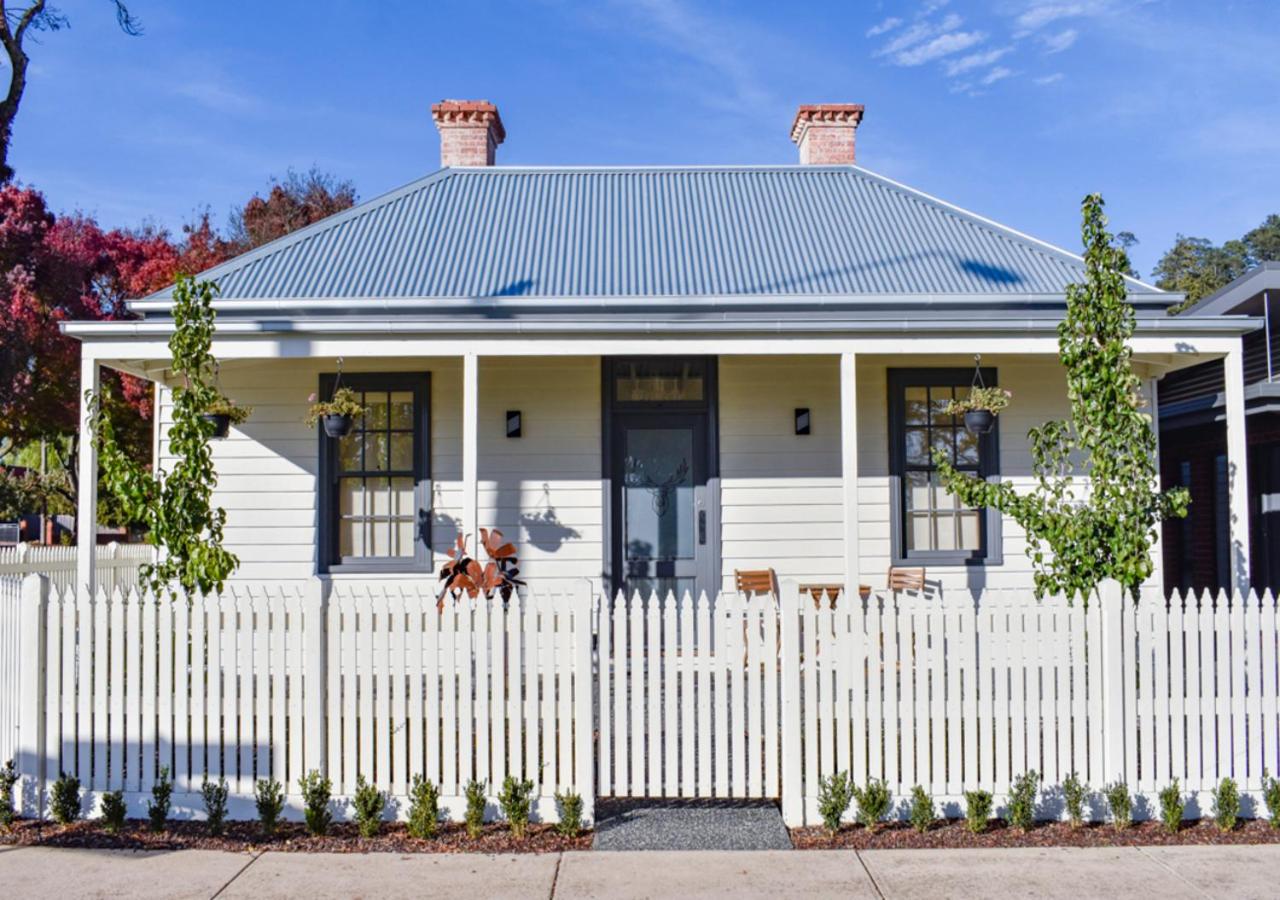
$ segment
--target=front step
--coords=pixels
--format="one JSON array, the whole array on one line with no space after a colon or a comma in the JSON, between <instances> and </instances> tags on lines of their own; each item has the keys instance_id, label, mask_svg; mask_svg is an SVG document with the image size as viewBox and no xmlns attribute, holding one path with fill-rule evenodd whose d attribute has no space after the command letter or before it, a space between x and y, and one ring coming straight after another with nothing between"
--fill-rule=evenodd
<instances>
[{"instance_id":1,"label":"front step","mask_svg":"<svg viewBox=\"0 0 1280 900\"><path fill-rule=\"evenodd\" d=\"M602 800L597 800L594 850L769 850L792 849L792 844L776 802L768 800Z\"/></svg>"}]
</instances>

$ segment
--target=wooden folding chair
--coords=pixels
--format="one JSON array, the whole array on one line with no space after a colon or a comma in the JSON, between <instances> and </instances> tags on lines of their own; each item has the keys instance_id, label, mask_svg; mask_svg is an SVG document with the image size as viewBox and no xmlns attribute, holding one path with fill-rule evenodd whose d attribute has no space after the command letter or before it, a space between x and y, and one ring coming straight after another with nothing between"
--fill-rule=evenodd
<instances>
[{"instance_id":1,"label":"wooden folding chair","mask_svg":"<svg viewBox=\"0 0 1280 900\"><path fill-rule=\"evenodd\" d=\"M888 571L887 588L891 591L907 591L924 592L926 587L926 572L925 568L890 567Z\"/></svg>"},{"instance_id":2,"label":"wooden folding chair","mask_svg":"<svg viewBox=\"0 0 1280 900\"><path fill-rule=\"evenodd\" d=\"M771 568L757 570L734 570L736 591L747 595L762 594L769 594L776 600L780 595L778 581L775 571Z\"/></svg>"}]
</instances>

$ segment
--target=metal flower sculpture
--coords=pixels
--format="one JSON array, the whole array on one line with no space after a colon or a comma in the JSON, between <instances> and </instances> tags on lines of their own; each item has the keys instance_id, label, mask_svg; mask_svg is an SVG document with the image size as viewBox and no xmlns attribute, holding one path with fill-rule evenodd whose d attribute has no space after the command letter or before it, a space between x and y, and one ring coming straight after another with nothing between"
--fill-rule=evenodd
<instances>
[{"instance_id":1,"label":"metal flower sculpture","mask_svg":"<svg viewBox=\"0 0 1280 900\"><path fill-rule=\"evenodd\" d=\"M468 555L464 536L458 535L455 547L446 552L450 559L441 569L439 577L442 584L438 597L438 606L442 608L446 597L465 593L473 600L482 594L487 599L497 595L505 601L510 599L516 588L525 584L518 576L519 572L516 548L512 543L504 542L502 531L480 528L480 542L489 560L484 564Z\"/></svg>"}]
</instances>

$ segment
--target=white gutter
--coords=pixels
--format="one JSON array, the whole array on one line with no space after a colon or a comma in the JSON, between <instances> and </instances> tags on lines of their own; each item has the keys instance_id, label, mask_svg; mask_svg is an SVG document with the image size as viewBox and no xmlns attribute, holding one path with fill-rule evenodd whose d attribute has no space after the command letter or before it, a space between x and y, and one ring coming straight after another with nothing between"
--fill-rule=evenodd
<instances>
[{"instance_id":1,"label":"white gutter","mask_svg":"<svg viewBox=\"0 0 1280 900\"><path fill-rule=\"evenodd\" d=\"M916 335L940 333L1037 333L1056 334L1060 319L1010 318L994 320L964 319L862 319L810 321L795 318L748 321L703 320L673 321L478 320L407 321L400 319L323 319L280 321L222 321L215 326L219 335L324 334L505 334L524 335L585 334L639 334L648 335L726 333L786 334L839 332L880 334L893 333ZM1178 317L1138 318L1138 333L1243 334L1263 326L1255 317L1217 317L1189 320ZM62 332L75 337L152 337L172 334L174 325L169 321L61 322Z\"/></svg>"}]
</instances>

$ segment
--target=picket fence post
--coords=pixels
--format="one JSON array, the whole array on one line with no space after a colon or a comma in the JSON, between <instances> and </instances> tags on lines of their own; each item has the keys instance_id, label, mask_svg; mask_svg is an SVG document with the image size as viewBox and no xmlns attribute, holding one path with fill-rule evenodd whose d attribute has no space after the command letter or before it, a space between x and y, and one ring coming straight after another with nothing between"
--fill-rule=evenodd
<instances>
[{"instance_id":1,"label":"picket fence post","mask_svg":"<svg viewBox=\"0 0 1280 900\"><path fill-rule=\"evenodd\" d=\"M805 811L804 782L802 778L801 715L801 699L800 694L801 672L799 653L800 596L798 584L793 580L783 581L779 601L779 614L781 618L781 645L780 673L781 681L782 775L781 794L783 820L789 827L797 827L805 824Z\"/></svg>"},{"instance_id":2,"label":"picket fence post","mask_svg":"<svg viewBox=\"0 0 1280 900\"><path fill-rule=\"evenodd\" d=\"M574 789L582 799L584 823L594 822L596 755L595 740L596 728L594 708L596 677L593 667L593 642L594 596L590 582L583 580L575 591L574 614L575 647L574 680L575 758ZM606 716L608 712L602 708L599 715Z\"/></svg>"},{"instance_id":3,"label":"picket fence post","mask_svg":"<svg viewBox=\"0 0 1280 900\"><path fill-rule=\"evenodd\" d=\"M49 577L33 574L22 578L20 601L20 646L24 661L20 667L19 688L19 735L17 767L22 776L18 791L18 805L25 816L40 817L43 806L43 790L46 779L45 764L45 724L46 620L49 591Z\"/></svg>"},{"instance_id":4,"label":"picket fence post","mask_svg":"<svg viewBox=\"0 0 1280 900\"><path fill-rule=\"evenodd\" d=\"M1136 773L1126 773L1125 716L1133 713L1126 705L1132 699L1125 696L1124 666L1127 655L1124 651L1123 616L1125 603L1132 602L1124 588L1115 580L1107 579L1100 584L1095 602L1100 603L1102 682L1100 686L1103 706L1103 771L1106 784L1123 781L1133 786L1130 774L1136 778Z\"/></svg>"},{"instance_id":5,"label":"picket fence post","mask_svg":"<svg viewBox=\"0 0 1280 900\"><path fill-rule=\"evenodd\" d=\"M314 576L304 588L303 615L304 672L303 677L304 771L309 772L313 770L328 774L326 754L326 686L328 682L327 663L327 610L328 594L324 581Z\"/></svg>"}]
</instances>

